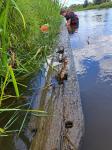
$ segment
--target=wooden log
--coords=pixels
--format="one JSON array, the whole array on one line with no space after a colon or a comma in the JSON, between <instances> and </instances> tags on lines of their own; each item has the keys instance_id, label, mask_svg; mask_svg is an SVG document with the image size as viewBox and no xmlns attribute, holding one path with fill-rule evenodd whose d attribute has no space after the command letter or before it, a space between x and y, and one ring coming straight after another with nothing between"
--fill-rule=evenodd
<instances>
[{"instance_id":1,"label":"wooden log","mask_svg":"<svg viewBox=\"0 0 112 150\"><path fill-rule=\"evenodd\" d=\"M54 89L50 88L44 89L41 94L40 100L40 104L39 109L43 109L47 111L50 116L38 118L36 118L33 120L37 129L37 132L33 140L31 145L30 150L77 150L79 146L80 141L83 134L84 124L82 109L80 98L80 95L78 83L76 74L74 60L71 48L70 47L69 35L64 24L62 24L61 29L60 37L59 38L59 42L58 46L64 46L66 55L68 59L69 63L68 64L68 79L69 80L65 81L65 84L59 85ZM49 71L47 78L46 84L45 86L49 83L52 77L53 73L52 71Z\"/></svg>"}]
</instances>

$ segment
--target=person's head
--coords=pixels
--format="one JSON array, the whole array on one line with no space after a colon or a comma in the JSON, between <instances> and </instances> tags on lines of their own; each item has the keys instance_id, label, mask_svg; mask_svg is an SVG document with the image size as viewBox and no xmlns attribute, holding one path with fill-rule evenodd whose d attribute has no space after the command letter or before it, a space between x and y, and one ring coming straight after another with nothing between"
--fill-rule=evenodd
<instances>
[{"instance_id":1,"label":"person's head","mask_svg":"<svg viewBox=\"0 0 112 150\"><path fill-rule=\"evenodd\" d=\"M67 10L65 9L61 9L60 11L60 15L64 16L65 17L67 13Z\"/></svg>"}]
</instances>

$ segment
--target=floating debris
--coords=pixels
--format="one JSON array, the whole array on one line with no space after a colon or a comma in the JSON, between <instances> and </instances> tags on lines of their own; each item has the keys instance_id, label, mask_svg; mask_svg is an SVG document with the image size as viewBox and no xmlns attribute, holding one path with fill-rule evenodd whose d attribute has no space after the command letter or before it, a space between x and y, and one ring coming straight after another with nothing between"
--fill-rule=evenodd
<instances>
[{"instance_id":1,"label":"floating debris","mask_svg":"<svg viewBox=\"0 0 112 150\"><path fill-rule=\"evenodd\" d=\"M88 46L90 43L89 38L90 40L90 38L89 35L87 40Z\"/></svg>"}]
</instances>

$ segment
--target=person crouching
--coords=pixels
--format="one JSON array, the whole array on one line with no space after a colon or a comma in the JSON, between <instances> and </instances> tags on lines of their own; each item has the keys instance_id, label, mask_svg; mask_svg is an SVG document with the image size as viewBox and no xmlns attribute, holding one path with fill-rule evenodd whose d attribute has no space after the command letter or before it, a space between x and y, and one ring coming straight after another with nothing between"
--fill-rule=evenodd
<instances>
[{"instance_id":1,"label":"person crouching","mask_svg":"<svg viewBox=\"0 0 112 150\"><path fill-rule=\"evenodd\" d=\"M72 34L78 30L79 24L79 19L77 15L73 12L66 9L61 9L60 14L60 15L64 16L67 22L66 23L66 27L67 25L68 32Z\"/></svg>"}]
</instances>

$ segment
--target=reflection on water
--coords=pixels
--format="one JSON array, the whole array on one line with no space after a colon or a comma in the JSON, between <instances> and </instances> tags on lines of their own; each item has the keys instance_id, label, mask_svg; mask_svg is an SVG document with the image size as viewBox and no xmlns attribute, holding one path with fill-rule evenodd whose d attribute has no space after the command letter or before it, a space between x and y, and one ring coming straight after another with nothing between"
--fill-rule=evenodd
<instances>
[{"instance_id":1,"label":"reflection on water","mask_svg":"<svg viewBox=\"0 0 112 150\"><path fill-rule=\"evenodd\" d=\"M81 150L112 150L112 116L111 118L112 110L112 16L112 9L105 9L101 10L92 10L80 12L78 13L80 20L80 25L78 33L74 33L76 34L70 36L71 44L73 51L75 61L76 69L79 81L82 102L85 118L85 134L82 145Z\"/></svg>"},{"instance_id":2,"label":"reflection on water","mask_svg":"<svg viewBox=\"0 0 112 150\"><path fill-rule=\"evenodd\" d=\"M0 150L29 150L30 148L30 144L31 146L32 139L34 135L32 126L30 125L31 123L29 123L28 122L30 117L28 114L26 121L25 121L23 129L19 137L18 136L16 133L9 135L11 136L4 137L0 137ZM31 105L32 109L34 109L38 107L39 103L39 96L40 96L39 94L45 83L45 75L46 69L44 69L39 72L38 73L34 78L32 77L33 78L29 83L27 91L25 95L28 97L27 101L32 102ZM24 119L24 117L25 116L21 115L21 119L19 116L18 122L14 123L13 127L12 128L16 129L20 129L20 125L19 123L23 124L22 123ZM7 116L5 116L4 121L5 119L7 123L9 119L9 115ZM0 120L0 127L4 126L4 124L2 120ZM24 104L24 103L25 102L21 103ZM13 121L12 119L11 121ZM32 121L32 125L33 123Z\"/></svg>"},{"instance_id":3,"label":"reflection on water","mask_svg":"<svg viewBox=\"0 0 112 150\"><path fill-rule=\"evenodd\" d=\"M108 80L111 84L112 78L112 57L110 58L106 58L109 60L104 59L106 60L101 61L99 65L100 65L100 68L99 77L102 81L106 81L107 82Z\"/></svg>"},{"instance_id":4,"label":"reflection on water","mask_svg":"<svg viewBox=\"0 0 112 150\"><path fill-rule=\"evenodd\" d=\"M77 73L80 74L82 74L86 72L86 68L83 63L84 60L88 60L88 62L95 61L99 63L100 63L104 60L109 62L112 57L112 35L108 35L107 37L103 36L98 37L94 39L89 38L89 45L86 44L83 48L79 49L78 48L73 51L74 55L74 57L77 61L75 62L76 64ZM78 46L78 43L77 44Z\"/></svg>"}]
</instances>

